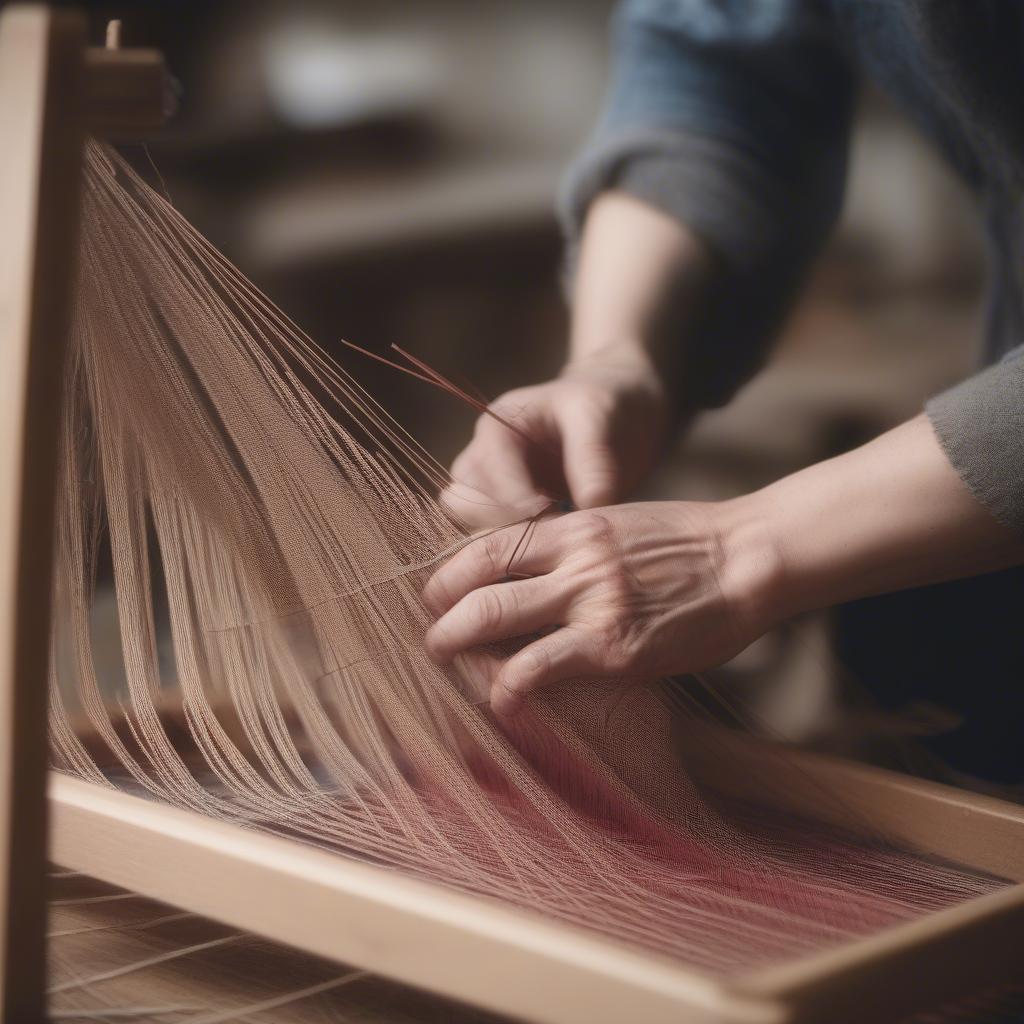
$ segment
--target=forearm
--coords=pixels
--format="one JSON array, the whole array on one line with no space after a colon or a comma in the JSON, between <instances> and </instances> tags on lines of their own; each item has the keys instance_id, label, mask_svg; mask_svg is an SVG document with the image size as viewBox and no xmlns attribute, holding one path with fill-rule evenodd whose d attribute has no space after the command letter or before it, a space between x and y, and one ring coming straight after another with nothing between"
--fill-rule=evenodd
<instances>
[{"instance_id":1,"label":"forearm","mask_svg":"<svg viewBox=\"0 0 1024 1024\"><path fill-rule=\"evenodd\" d=\"M519 430L515 433L491 416L480 417L471 442L453 464L453 478L469 488L469 501L456 486L444 495L449 508L468 524L486 525L530 515L553 500L568 498L580 509L620 502L648 473L672 427L689 408L680 398L672 353L679 350L684 318L710 262L703 245L678 221L626 195L607 191L592 203L576 279L574 311L568 361L557 379L507 393L495 403L500 416L516 421Z\"/></svg>"},{"instance_id":2,"label":"forearm","mask_svg":"<svg viewBox=\"0 0 1024 1024\"><path fill-rule=\"evenodd\" d=\"M627 194L609 190L593 202L585 224L573 297L573 315L569 355L570 364L595 360L654 370L665 380L671 378L685 326L698 305L700 293L713 270L713 259L706 245L680 221Z\"/></svg>"},{"instance_id":3,"label":"forearm","mask_svg":"<svg viewBox=\"0 0 1024 1024\"><path fill-rule=\"evenodd\" d=\"M972 496L943 451L927 418L922 415L853 451L791 475L754 494L728 504L726 535L736 552L738 589L769 623L811 609L822 608L856 598L996 570L1024 562L1024 538L998 521Z\"/></svg>"}]
</instances>

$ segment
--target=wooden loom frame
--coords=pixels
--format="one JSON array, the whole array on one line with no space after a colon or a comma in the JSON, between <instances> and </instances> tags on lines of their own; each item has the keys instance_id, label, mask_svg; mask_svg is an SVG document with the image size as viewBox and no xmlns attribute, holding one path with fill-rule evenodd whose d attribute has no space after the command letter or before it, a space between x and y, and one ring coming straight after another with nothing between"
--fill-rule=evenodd
<instances>
[{"instance_id":1,"label":"wooden loom frame","mask_svg":"<svg viewBox=\"0 0 1024 1024\"><path fill-rule=\"evenodd\" d=\"M1024 975L1024 808L871 768L796 754L772 799L781 809L827 819L837 805L805 782L808 772L842 803L844 825L851 809L912 847L1012 879L1016 885L814 956L722 981L706 977L677 963L555 921L301 845L51 773L49 780L50 854L55 863L326 957L522 1019L547 1022L733 1022L739 1024L880 1019ZM136 131L155 121L155 55L87 56L81 19L39 8L7 9L0 24L0 60L16 58L11 76L0 66L0 126L11 152L0 190L7 258L0 270L0 645L0 1014L10 1024L43 1019L44 1009L45 704L55 438L83 130ZM731 758L716 761L715 787L739 795L755 795L757 743L737 740ZM17 80L20 104L11 104L11 83Z\"/></svg>"}]
</instances>

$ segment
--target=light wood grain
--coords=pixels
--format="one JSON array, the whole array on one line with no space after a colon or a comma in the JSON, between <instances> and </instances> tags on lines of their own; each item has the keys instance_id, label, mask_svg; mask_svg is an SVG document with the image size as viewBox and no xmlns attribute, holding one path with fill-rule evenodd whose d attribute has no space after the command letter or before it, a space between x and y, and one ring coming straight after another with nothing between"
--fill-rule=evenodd
<instances>
[{"instance_id":1,"label":"light wood grain","mask_svg":"<svg viewBox=\"0 0 1024 1024\"><path fill-rule=\"evenodd\" d=\"M168 90L164 58L160 51L149 49L116 49L90 48L85 51L85 116L89 132L115 141L132 140L151 134L163 124L168 111L171 95Z\"/></svg>"},{"instance_id":2,"label":"light wood grain","mask_svg":"<svg viewBox=\"0 0 1024 1024\"><path fill-rule=\"evenodd\" d=\"M60 386L77 208L81 140L79 134L80 58L85 26L76 15L36 8L7 8L0 19L0 226L0 704L0 1014L3 1020L21 1024L42 1018L44 982L44 901L46 700L54 475Z\"/></svg>"},{"instance_id":3,"label":"light wood grain","mask_svg":"<svg viewBox=\"0 0 1024 1024\"><path fill-rule=\"evenodd\" d=\"M650 1021L792 1021L893 1020L898 1014L932 1006L937 999L974 992L982 984L1011 981L1019 974L1024 927L1024 886L1018 885L800 961L721 982L666 960L534 915L456 893L295 843L261 835L59 775L52 778L53 859L65 866L308 951L522 1019L551 1022L639 1020ZM852 794L865 779L870 793L887 778L898 791L902 777L849 766L844 782ZM982 809L969 821L982 837L999 801L962 795L967 808L976 798ZM918 811L932 798L938 815L951 793L944 787L923 786Z\"/></svg>"},{"instance_id":4,"label":"light wood grain","mask_svg":"<svg viewBox=\"0 0 1024 1024\"><path fill-rule=\"evenodd\" d=\"M736 990L781 1001L792 1011L793 1021L827 1021L831 1024L897 1019L919 1009L981 992L989 987L1024 980L1024 885L1016 885L796 963L755 973L738 984Z\"/></svg>"},{"instance_id":5,"label":"light wood grain","mask_svg":"<svg viewBox=\"0 0 1024 1024\"><path fill-rule=\"evenodd\" d=\"M1024 882L1024 806L879 768L827 756L787 748L720 730L712 742L694 744L687 757L686 768L705 784L723 793L757 802L870 837L883 838L912 849L1017 882Z\"/></svg>"},{"instance_id":6,"label":"light wood grain","mask_svg":"<svg viewBox=\"0 0 1024 1024\"><path fill-rule=\"evenodd\" d=\"M58 864L331 959L525 1020L563 1024L619 1024L627 1020L669 1024L724 1022L766 1024L782 1021L781 1011L770 999L735 996L711 980L686 971L670 961L489 900L467 896L293 842L260 834L56 774L51 779L52 857Z\"/></svg>"},{"instance_id":7,"label":"light wood grain","mask_svg":"<svg viewBox=\"0 0 1024 1024\"><path fill-rule=\"evenodd\" d=\"M54 859L65 866L314 953L526 1020L550 1022L722 1022L769 1024L786 1020L882 1020L983 983L1010 979L1024 970L1024 886L1016 886L794 964L758 972L726 984L683 969L672 962L491 901L472 898L317 850L57 776L50 780ZM8 9L0 24L0 127L7 151L0 165L0 354L0 924L0 995L5 1022L42 1019L42 921L44 703L50 557L54 435L76 199L81 124L120 137L147 131L162 121L165 98L162 59L152 51L82 51L82 23L41 9ZM915 848L1015 880L1024 881L1024 811L1001 802L825 758L777 757L768 792L762 750L742 740L729 758L708 758L716 788L846 827L853 822Z\"/></svg>"},{"instance_id":8,"label":"light wood grain","mask_svg":"<svg viewBox=\"0 0 1024 1024\"><path fill-rule=\"evenodd\" d=\"M163 59L153 51L85 51L85 21L78 13L16 4L0 14L0 135L4 146L0 166L0 588L0 1019L20 1024L43 1019L45 990L46 700L56 446L71 279L76 244L83 130L124 138L161 124L166 110Z\"/></svg>"}]
</instances>

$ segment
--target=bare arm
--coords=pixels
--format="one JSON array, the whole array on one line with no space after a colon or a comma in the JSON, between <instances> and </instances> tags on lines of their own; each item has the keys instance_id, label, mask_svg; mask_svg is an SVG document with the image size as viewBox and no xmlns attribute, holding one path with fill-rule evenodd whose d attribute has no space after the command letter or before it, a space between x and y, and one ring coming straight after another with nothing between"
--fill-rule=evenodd
<instances>
[{"instance_id":1,"label":"bare arm","mask_svg":"<svg viewBox=\"0 0 1024 1024\"><path fill-rule=\"evenodd\" d=\"M579 508L591 508L621 500L652 467L673 419L672 370L674 347L712 264L705 246L682 223L625 194L608 191L595 201L587 218L574 294L574 310L567 363L556 380L506 393L492 407L535 441L532 445L487 415L479 420L472 440L451 469L457 484L445 495L450 507L469 521L482 523L480 494L514 515L529 513L553 498L570 498Z\"/></svg>"},{"instance_id":2,"label":"bare arm","mask_svg":"<svg viewBox=\"0 0 1024 1024\"><path fill-rule=\"evenodd\" d=\"M626 505L566 515L541 523L515 569L531 578L501 583L520 530L506 528L471 544L435 573L423 596L440 617L426 638L429 650L443 662L478 644L555 629L532 641L498 668L490 696L499 713L513 713L530 691L573 676L594 675L649 678L705 669L729 659L774 625L799 612L866 595L964 576L1024 563L1024 539L997 521L972 497L943 452L927 419L921 416L856 450L802 471L748 496L722 503L661 502Z\"/></svg>"},{"instance_id":3,"label":"bare arm","mask_svg":"<svg viewBox=\"0 0 1024 1024\"><path fill-rule=\"evenodd\" d=\"M585 225L573 295L573 319L570 339L569 366L602 357L653 371L666 377L674 366L676 344L681 326L692 313L713 263L706 245L678 220L623 192L604 192L592 206Z\"/></svg>"},{"instance_id":4,"label":"bare arm","mask_svg":"<svg viewBox=\"0 0 1024 1024\"><path fill-rule=\"evenodd\" d=\"M973 497L943 451L927 416L921 415L857 449L780 480L752 498L759 515L771 524L784 582L781 596L783 614L818 608L869 595L993 571L1024 562L1024 538L1000 522Z\"/></svg>"}]
</instances>

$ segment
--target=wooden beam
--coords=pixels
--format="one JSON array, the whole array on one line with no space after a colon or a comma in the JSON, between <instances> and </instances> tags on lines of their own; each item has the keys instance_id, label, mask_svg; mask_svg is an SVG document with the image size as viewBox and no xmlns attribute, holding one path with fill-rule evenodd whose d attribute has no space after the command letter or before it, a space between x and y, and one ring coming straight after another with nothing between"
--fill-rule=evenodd
<instances>
[{"instance_id":1,"label":"wooden beam","mask_svg":"<svg viewBox=\"0 0 1024 1024\"><path fill-rule=\"evenodd\" d=\"M89 133L116 141L131 140L151 134L163 124L170 110L172 96L168 87L164 59L161 52L153 49L118 49L93 47L85 50L85 117Z\"/></svg>"},{"instance_id":2,"label":"wooden beam","mask_svg":"<svg viewBox=\"0 0 1024 1024\"><path fill-rule=\"evenodd\" d=\"M302 844L246 830L218 821L56 774L51 777L52 859L61 865L145 895L327 958L524 1020L561 1024L618 1024L629 1019L652 1024L779 1024L784 1015L771 999L734 996L720 984L667 960L534 914L411 879L395 871L363 864Z\"/></svg>"},{"instance_id":3,"label":"wooden beam","mask_svg":"<svg viewBox=\"0 0 1024 1024\"><path fill-rule=\"evenodd\" d=\"M700 782L721 793L759 803L874 838L880 838L987 873L1024 883L1024 806L868 765L788 748L737 733L719 730L693 744L685 756L686 767Z\"/></svg>"},{"instance_id":4,"label":"wooden beam","mask_svg":"<svg viewBox=\"0 0 1024 1024\"><path fill-rule=\"evenodd\" d=\"M50 785L54 861L109 882L320 955L522 1019L549 1022L641 1020L729 1022L887 1020L996 983L1015 980L1024 965L1024 886L1016 885L807 958L719 981L662 958L490 900L467 896L293 842L260 834L55 774ZM970 825L983 840L991 809L988 805ZM861 767L851 766L849 788L855 790Z\"/></svg>"},{"instance_id":5,"label":"wooden beam","mask_svg":"<svg viewBox=\"0 0 1024 1024\"><path fill-rule=\"evenodd\" d=\"M9 7L0 15L0 134L4 141L0 164L0 548L0 1019L11 1024L42 1020L44 1011L46 705L55 463L63 355L76 227L81 143L79 132L80 63L85 36L83 20L69 12L52 12L40 7Z\"/></svg>"},{"instance_id":6,"label":"wooden beam","mask_svg":"<svg viewBox=\"0 0 1024 1024\"><path fill-rule=\"evenodd\" d=\"M750 996L778 1000L792 1009L793 1021L827 1021L831 1024L856 1024L868 1020L900 1020L920 1009L935 1006L1009 982L1019 982L1024 975L1024 885L1015 885L799 962L760 971L739 982L736 988Z\"/></svg>"}]
</instances>

